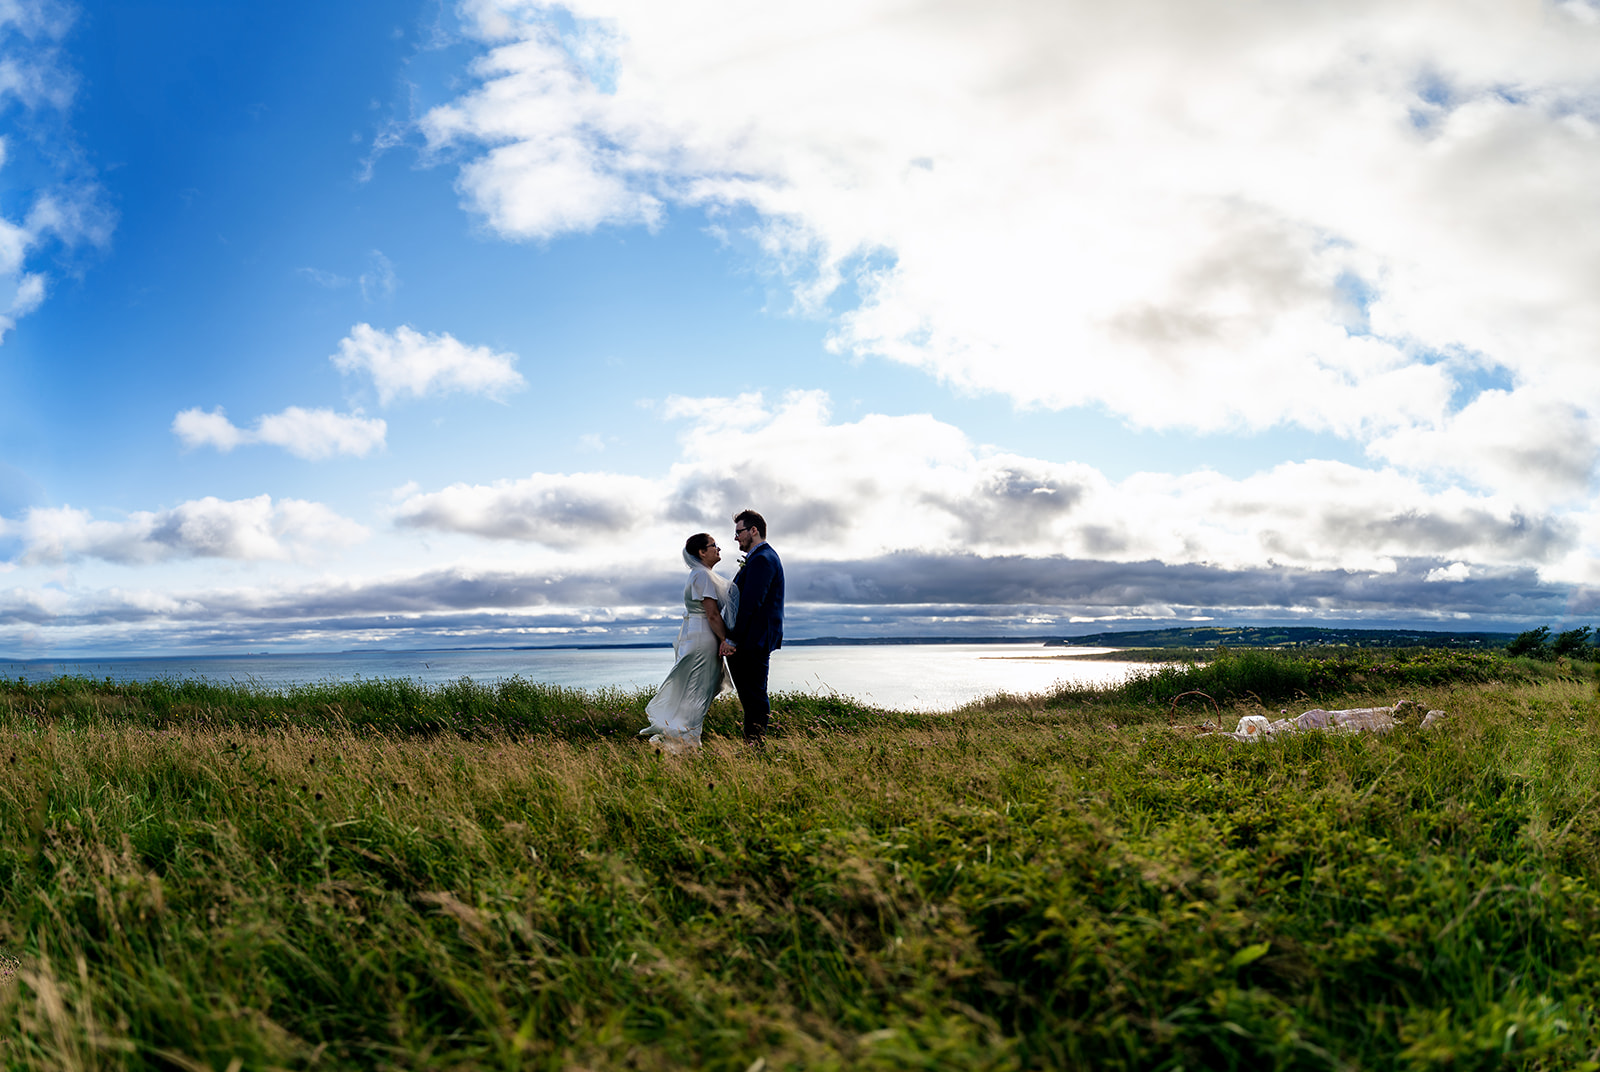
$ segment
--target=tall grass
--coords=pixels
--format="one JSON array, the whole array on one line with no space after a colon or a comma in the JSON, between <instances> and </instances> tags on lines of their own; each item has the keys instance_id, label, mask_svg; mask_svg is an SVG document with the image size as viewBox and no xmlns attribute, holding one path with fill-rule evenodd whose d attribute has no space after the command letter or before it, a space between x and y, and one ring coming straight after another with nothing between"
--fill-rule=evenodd
<instances>
[{"instance_id":1,"label":"tall grass","mask_svg":"<svg viewBox=\"0 0 1600 1072\"><path fill-rule=\"evenodd\" d=\"M1302 699L1315 702L1355 690L1434 688L1454 683L1517 682L1543 677L1582 676L1567 664L1540 670L1526 660L1513 660L1495 653L1437 649L1335 649L1309 653L1286 653L1255 649L1234 650L1220 649L1206 661L1179 665L1164 665L1134 677L1112 691L1118 700L1159 704L1190 690L1205 692L1221 703L1250 699L1272 703Z\"/></svg>"},{"instance_id":2,"label":"tall grass","mask_svg":"<svg viewBox=\"0 0 1600 1072\"><path fill-rule=\"evenodd\" d=\"M1254 746L1174 735L1156 703L1104 696L914 716L821 702L762 753L714 736L698 756L661 758L623 735L636 698L460 686L449 703L400 683L350 692L299 693L306 723L261 700L174 682L157 695L88 687L5 691L0 710L0 945L21 958L22 970L0 988L0 1061L12 1069L481 1068L1158 1068L1577 1067L1600 1058L1600 747L1593 685L1559 678L1419 687L1411 698L1453 712L1444 728L1378 737L1313 734ZM1383 684L1341 696L1352 707L1393 699ZM536 703L549 729L529 730Z\"/></svg>"},{"instance_id":3,"label":"tall grass","mask_svg":"<svg viewBox=\"0 0 1600 1072\"><path fill-rule=\"evenodd\" d=\"M630 737L645 725L650 690L579 690L512 677L484 683L466 678L436 686L409 679L358 679L279 688L195 679L121 681L63 677L38 682L0 678L0 714L22 724L87 730L105 724L153 728L204 727L264 731L293 727L301 730L413 736L448 733L466 737L540 735L580 742ZM1126 710L1135 721L1186 692L1204 692L1218 703L1320 701L1361 690L1437 688L1451 684L1581 679L1594 676L1595 664L1507 658L1498 654L1438 649L1312 649L1295 652L1219 649L1186 662L1145 667L1123 683L1107 686L1065 685L1029 698L1003 696L974 705L978 709L1035 709L1096 704ZM925 714L885 710L837 695L789 693L774 697L775 734L811 734L874 728L921 728L934 722ZM736 701L729 697L714 703L705 724L710 733L738 735L743 720Z\"/></svg>"},{"instance_id":4,"label":"tall grass","mask_svg":"<svg viewBox=\"0 0 1600 1072\"><path fill-rule=\"evenodd\" d=\"M21 724L86 730L109 725L151 728L228 728L264 732L285 729L399 736L424 736L446 733L467 737L535 735L580 741L632 736L649 722L643 711L652 691L615 689L581 690L513 677L481 683L467 678L435 686L409 679L357 679L278 688L198 679L137 681L98 680L65 676L38 682L0 678L0 715ZM830 730L845 724L873 724L887 713L843 697L795 693L776 696L779 733L787 726L802 731ZM740 734L743 715L731 695L714 704L705 723L710 733Z\"/></svg>"}]
</instances>

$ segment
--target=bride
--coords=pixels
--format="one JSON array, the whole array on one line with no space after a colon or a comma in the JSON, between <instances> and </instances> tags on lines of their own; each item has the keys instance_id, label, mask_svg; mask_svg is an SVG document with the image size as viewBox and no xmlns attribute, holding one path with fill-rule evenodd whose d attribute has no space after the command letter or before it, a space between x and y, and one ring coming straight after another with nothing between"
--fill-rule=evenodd
<instances>
[{"instance_id":1,"label":"bride","mask_svg":"<svg viewBox=\"0 0 1600 1072\"><path fill-rule=\"evenodd\" d=\"M720 560L720 550L711 535L702 532L687 539L682 557L691 570L684 594L685 617L674 647L675 664L645 710L652 723L639 733L660 747L675 749L699 746L703 720L713 699L732 688L727 669L717 650L737 616L738 588L711 570Z\"/></svg>"}]
</instances>

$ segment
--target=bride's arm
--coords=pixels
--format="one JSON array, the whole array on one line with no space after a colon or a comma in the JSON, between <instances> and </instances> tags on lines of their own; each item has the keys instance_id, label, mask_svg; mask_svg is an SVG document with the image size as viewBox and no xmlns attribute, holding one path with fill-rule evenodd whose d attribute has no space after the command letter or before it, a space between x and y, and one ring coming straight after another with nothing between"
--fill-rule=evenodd
<instances>
[{"instance_id":1,"label":"bride's arm","mask_svg":"<svg viewBox=\"0 0 1600 1072\"><path fill-rule=\"evenodd\" d=\"M705 597L702 601L709 623L719 645L728 638L717 599L713 597Z\"/></svg>"}]
</instances>

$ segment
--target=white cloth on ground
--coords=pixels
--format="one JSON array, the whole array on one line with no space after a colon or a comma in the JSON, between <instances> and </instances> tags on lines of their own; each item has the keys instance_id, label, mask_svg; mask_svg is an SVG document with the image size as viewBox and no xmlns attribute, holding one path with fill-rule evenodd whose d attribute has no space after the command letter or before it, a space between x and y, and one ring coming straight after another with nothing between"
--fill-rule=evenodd
<instances>
[{"instance_id":1,"label":"white cloth on ground","mask_svg":"<svg viewBox=\"0 0 1600 1072\"><path fill-rule=\"evenodd\" d=\"M1421 706L1411 701L1403 700L1391 707L1333 710L1313 709L1294 717L1269 721L1265 716L1251 715L1242 717L1235 732L1226 735L1242 740L1257 740L1283 733L1317 729L1333 729L1356 732L1388 732L1396 728L1398 719L1411 710L1422 710ZM1422 723L1423 727L1431 726L1446 717L1443 711L1428 711Z\"/></svg>"},{"instance_id":2,"label":"white cloth on ground","mask_svg":"<svg viewBox=\"0 0 1600 1072\"><path fill-rule=\"evenodd\" d=\"M693 747L700 743L703 721L712 701L732 687L725 661L718 653L718 641L701 600L714 597L723 622L730 624L736 614L737 588L701 564L696 557L685 551L683 557L692 570L684 592L685 616L674 646L674 665L645 710L651 722L639 735L668 748Z\"/></svg>"}]
</instances>

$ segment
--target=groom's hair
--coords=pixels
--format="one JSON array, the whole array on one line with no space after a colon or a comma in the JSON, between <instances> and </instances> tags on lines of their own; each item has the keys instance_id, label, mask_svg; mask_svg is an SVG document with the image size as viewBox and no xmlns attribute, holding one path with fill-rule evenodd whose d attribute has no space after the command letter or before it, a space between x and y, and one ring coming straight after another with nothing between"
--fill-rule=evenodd
<instances>
[{"instance_id":1,"label":"groom's hair","mask_svg":"<svg viewBox=\"0 0 1600 1072\"><path fill-rule=\"evenodd\" d=\"M742 523L747 527L756 529L761 539L765 540L767 536L767 525L762 515L752 510L746 509L735 515L733 519L736 524Z\"/></svg>"},{"instance_id":2,"label":"groom's hair","mask_svg":"<svg viewBox=\"0 0 1600 1072\"><path fill-rule=\"evenodd\" d=\"M690 554L698 558L701 552L707 548L712 541L711 535L707 533L697 533L688 538L685 545L685 550Z\"/></svg>"}]
</instances>

